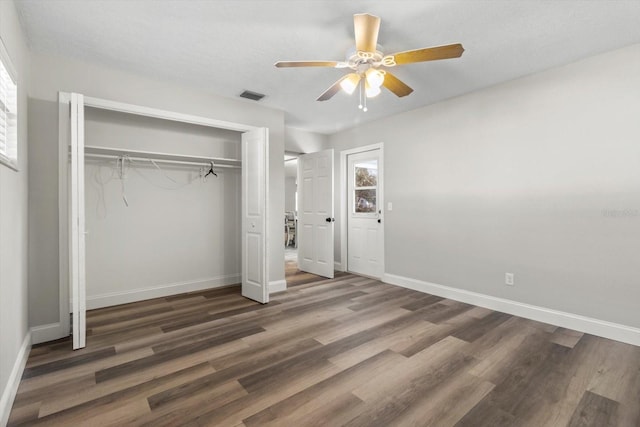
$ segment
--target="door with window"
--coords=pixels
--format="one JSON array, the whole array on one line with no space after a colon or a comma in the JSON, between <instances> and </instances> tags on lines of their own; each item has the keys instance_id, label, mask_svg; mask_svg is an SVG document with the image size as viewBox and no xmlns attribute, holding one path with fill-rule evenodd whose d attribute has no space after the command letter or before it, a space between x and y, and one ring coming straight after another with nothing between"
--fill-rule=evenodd
<instances>
[{"instance_id":1,"label":"door with window","mask_svg":"<svg viewBox=\"0 0 640 427\"><path fill-rule=\"evenodd\" d=\"M384 270L383 263L384 245L382 215L383 211L382 188L382 163L379 149L367 151L348 155L348 184L347 188L348 244L348 270L354 273L381 279Z\"/></svg>"}]
</instances>

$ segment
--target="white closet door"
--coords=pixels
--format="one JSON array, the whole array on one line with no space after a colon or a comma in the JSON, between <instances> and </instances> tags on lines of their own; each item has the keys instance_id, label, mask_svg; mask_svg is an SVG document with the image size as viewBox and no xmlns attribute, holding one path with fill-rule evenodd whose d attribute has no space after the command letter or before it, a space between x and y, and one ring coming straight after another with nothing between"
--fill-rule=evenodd
<instances>
[{"instance_id":1,"label":"white closet door","mask_svg":"<svg viewBox=\"0 0 640 427\"><path fill-rule=\"evenodd\" d=\"M242 295L246 297L262 303L267 303L269 299L268 284L267 221L268 183L268 130L264 127L242 134Z\"/></svg>"},{"instance_id":2,"label":"white closet door","mask_svg":"<svg viewBox=\"0 0 640 427\"><path fill-rule=\"evenodd\" d=\"M85 244L84 179L84 99L82 94L72 93L70 103L70 129L71 133L70 150L70 189L69 193L70 209L69 239L70 243L69 272L72 302L73 336L73 350L85 347L86 343L86 292L85 269Z\"/></svg>"}]
</instances>

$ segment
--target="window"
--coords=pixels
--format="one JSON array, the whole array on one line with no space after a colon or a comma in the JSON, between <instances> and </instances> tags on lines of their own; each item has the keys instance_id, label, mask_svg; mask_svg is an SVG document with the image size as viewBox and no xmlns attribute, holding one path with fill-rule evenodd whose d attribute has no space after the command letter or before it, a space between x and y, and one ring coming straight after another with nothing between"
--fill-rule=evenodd
<instances>
[{"instance_id":1,"label":"window","mask_svg":"<svg viewBox=\"0 0 640 427\"><path fill-rule=\"evenodd\" d=\"M377 160L371 160L354 164L354 212L357 213L375 213L377 210L377 201L378 169Z\"/></svg>"},{"instance_id":2,"label":"window","mask_svg":"<svg viewBox=\"0 0 640 427\"><path fill-rule=\"evenodd\" d=\"M17 170L18 161L17 156L17 87L15 73L4 44L0 41L0 163Z\"/></svg>"}]
</instances>

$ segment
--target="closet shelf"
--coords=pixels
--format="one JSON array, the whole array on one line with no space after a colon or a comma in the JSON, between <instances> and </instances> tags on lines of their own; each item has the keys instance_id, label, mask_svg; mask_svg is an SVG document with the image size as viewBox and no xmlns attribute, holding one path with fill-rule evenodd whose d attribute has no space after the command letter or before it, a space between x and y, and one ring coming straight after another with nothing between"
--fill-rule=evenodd
<instances>
[{"instance_id":1,"label":"closet shelf","mask_svg":"<svg viewBox=\"0 0 640 427\"><path fill-rule=\"evenodd\" d=\"M85 145L85 155L97 157L109 157L118 158L123 156L127 156L134 159L143 160L152 160L167 163L178 163L185 164L189 163L196 164L208 165L213 161L215 166L224 167L241 167L241 161L236 159L212 157L189 155L159 152L135 150L97 146Z\"/></svg>"}]
</instances>

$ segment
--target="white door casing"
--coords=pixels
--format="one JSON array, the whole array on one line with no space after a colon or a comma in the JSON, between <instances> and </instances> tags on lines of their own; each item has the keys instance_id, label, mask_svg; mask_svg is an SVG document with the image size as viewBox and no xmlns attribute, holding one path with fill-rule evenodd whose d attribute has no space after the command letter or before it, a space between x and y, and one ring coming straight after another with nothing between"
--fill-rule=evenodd
<instances>
[{"instance_id":1,"label":"white door casing","mask_svg":"<svg viewBox=\"0 0 640 427\"><path fill-rule=\"evenodd\" d=\"M348 271L375 278L381 278L384 273L384 231L383 216L384 208L382 195L383 177L382 161L380 148L348 155L347 160L347 219L348 223L347 240L347 249L348 253L347 266Z\"/></svg>"},{"instance_id":2,"label":"white door casing","mask_svg":"<svg viewBox=\"0 0 640 427\"><path fill-rule=\"evenodd\" d=\"M80 94L72 93L70 99L70 155L69 184L70 188L69 207L69 248L70 252L69 261L69 279L72 303L73 331L73 349L85 348L86 342L86 288L85 265L85 223L84 200L84 97Z\"/></svg>"},{"instance_id":3,"label":"white door casing","mask_svg":"<svg viewBox=\"0 0 640 427\"><path fill-rule=\"evenodd\" d=\"M298 265L300 270L330 278L334 278L334 229L335 219L334 212L333 179L334 151L331 149L299 156L298 161Z\"/></svg>"},{"instance_id":4,"label":"white door casing","mask_svg":"<svg viewBox=\"0 0 640 427\"><path fill-rule=\"evenodd\" d=\"M268 129L260 128L242 134L242 295L253 300L266 304L269 300L268 281L267 230L268 174Z\"/></svg>"}]
</instances>

